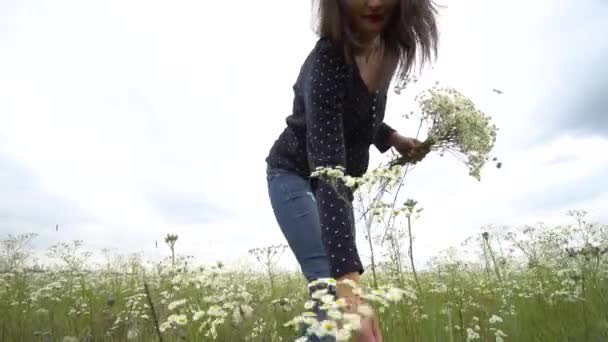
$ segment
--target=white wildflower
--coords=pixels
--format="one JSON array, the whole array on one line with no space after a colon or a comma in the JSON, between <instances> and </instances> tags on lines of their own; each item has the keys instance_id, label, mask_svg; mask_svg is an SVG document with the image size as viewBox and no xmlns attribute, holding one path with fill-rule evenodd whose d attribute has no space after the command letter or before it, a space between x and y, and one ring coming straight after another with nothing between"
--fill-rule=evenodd
<instances>
[{"instance_id":1,"label":"white wildflower","mask_svg":"<svg viewBox=\"0 0 608 342\"><path fill-rule=\"evenodd\" d=\"M395 288L390 288L386 294L386 298L390 301L393 302L397 302L401 300L403 296L404 292L403 290Z\"/></svg>"},{"instance_id":2,"label":"white wildflower","mask_svg":"<svg viewBox=\"0 0 608 342\"><path fill-rule=\"evenodd\" d=\"M357 314L353 313L344 313L343 316L343 321L345 321L351 328L355 330L359 330L361 327L361 316Z\"/></svg>"},{"instance_id":3,"label":"white wildflower","mask_svg":"<svg viewBox=\"0 0 608 342\"><path fill-rule=\"evenodd\" d=\"M327 320L325 320L320 323L316 333L317 336L321 337L331 335L329 336L334 336L336 333L336 325L333 321Z\"/></svg>"},{"instance_id":4,"label":"white wildflower","mask_svg":"<svg viewBox=\"0 0 608 342\"><path fill-rule=\"evenodd\" d=\"M338 330L336 336L337 341L350 341L352 334L351 335L351 330L346 328L344 328Z\"/></svg>"},{"instance_id":5,"label":"white wildflower","mask_svg":"<svg viewBox=\"0 0 608 342\"><path fill-rule=\"evenodd\" d=\"M250 302L253 297L251 294L246 291L243 291L240 295L242 299L246 302Z\"/></svg>"},{"instance_id":6,"label":"white wildflower","mask_svg":"<svg viewBox=\"0 0 608 342\"><path fill-rule=\"evenodd\" d=\"M499 329L498 328L495 332L495 336L496 342L502 342L504 341L504 337L507 337L507 335Z\"/></svg>"},{"instance_id":7,"label":"white wildflower","mask_svg":"<svg viewBox=\"0 0 608 342\"><path fill-rule=\"evenodd\" d=\"M235 307L233 311L232 318L234 323L236 324L240 324L243 320L239 307Z\"/></svg>"},{"instance_id":8,"label":"white wildflower","mask_svg":"<svg viewBox=\"0 0 608 342\"><path fill-rule=\"evenodd\" d=\"M220 317L224 317L227 315L225 311L220 307L216 305L213 305L208 309L207 314L210 316Z\"/></svg>"},{"instance_id":9,"label":"white wildflower","mask_svg":"<svg viewBox=\"0 0 608 342\"><path fill-rule=\"evenodd\" d=\"M201 319L205 314L205 312L200 310L196 312L195 312L192 319L194 320L192 321L197 321Z\"/></svg>"},{"instance_id":10,"label":"white wildflower","mask_svg":"<svg viewBox=\"0 0 608 342\"><path fill-rule=\"evenodd\" d=\"M172 311L181 306L185 304L186 303L186 299L180 299L182 300L177 300L172 302L168 305L168 309Z\"/></svg>"},{"instance_id":11,"label":"white wildflower","mask_svg":"<svg viewBox=\"0 0 608 342\"><path fill-rule=\"evenodd\" d=\"M164 322L159 325L159 329L161 332L165 332L166 330L171 329L172 325L171 322L167 321Z\"/></svg>"},{"instance_id":12,"label":"white wildflower","mask_svg":"<svg viewBox=\"0 0 608 342\"><path fill-rule=\"evenodd\" d=\"M241 305L241 309L244 317L247 318L251 317L253 313L253 308L250 306L246 304L242 304L244 305Z\"/></svg>"},{"instance_id":13,"label":"white wildflower","mask_svg":"<svg viewBox=\"0 0 608 342\"><path fill-rule=\"evenodd\" d=\"M322 303L327 304L333 303L334 299L334 296L330 294L325 294L327 295L323 295L321 298Z\"/></svg>"},{"instance_id":14,"label":"white wildflower","mask_svg":"<svg viewBox=\"0 0 608 342\"><path fill-rule=\"evenodd\" d=\"M181 314L177 315L178 314L173 314L168 317L168 321L171 322L175 323L179 325L184 325L188 323L188 322L187 318L185 314Z\"/></svg>"},{"instance_id":15,"label":"white wildflower","mask_svg":"<svg viewBox=\"0 0 608 342\"><path fill-rule=\"evenodd\" d=\"M321 289L317 290L310 296L314 299L320 299L325 295L328 293L327 289Z\"/></svg>"},{"instance_id":16,"label":"white wildflower","mask_svg":"<svg viewBox=\"0 0 608 342\"><path fill-rule=\"evenodd\" d=\"M466 341L469 342L467 341L479 340L480 338L480 334L476 332L472 329L471 328L467 328L467 336Z\"/></svg>"},{"instance_id":17,"label":"white wildflower","mask_svg":"<svg viewBox=\"0 0 608 342\"><path fill-rule=\"evenodd\" d=\"M347 187L351 188L355 186L357 183L357 179L351 176L345 176L344 179L344 183Z\"/></svg>"},{"instance_id":18,"label":"white wildflower","mask_svg":"<svg viewBox=\"0 0 608 342\"><path fill-rule=\"evenodd\" d=\"M494 315L493 314L489 320L490 325L491 324L502 323L503 321L503 319L501 317Z\"/></svg>"},{"instance_id":19,"label":"white wildflower","mask_svg":"<svg viewBox=\"0 0 608 342\"><path fill-rule=\"evenodd\" d=\"M139 333L137 329L129 329L127 333L127 339L130 340L134 339L138 337Z\"/></svg>"},{"instance_id":20,"label":"white wildflower","mask_svg":"<svg viewBox=\"0 0 608 342\"><path fill-rule=\"evenodd\" d=\"M367 304L363 304L358 306L357 311L364 316L369 317L373 315L373 310L371 306Z\"/></svg>"},{"instance_id":21,"label":"white wildflower","mask_svg":"<svg viewBox=\"0 0 608 342\"><path fill-rule=\"evenodd\" d=\"M342 317L342 313L338 310L329 310L328 313L328 317L332 319L337 321L341 319Z\"/></svg>"},{"instance_id":22,"label":"white wildflower","mask_svg":"<svg viewBox=\"0 0 608 342\"><path fill-rule=\"evenodd\" d=\"M294 326L298 327L297 326L304 322L304 320L302 316L298 316L283 324L284 327Z\"/></svg>"},{"instance_id":23,"label":"white wildflower","mask_svg":"<svg viewBox=\"0 0 608 342\"><path fill-rule=\"evenodd\" d=\"M333 303L339 308L343 308L347 306L347 303L345 299L343 298L339 298Z\"/></svg>"}]
</instances>

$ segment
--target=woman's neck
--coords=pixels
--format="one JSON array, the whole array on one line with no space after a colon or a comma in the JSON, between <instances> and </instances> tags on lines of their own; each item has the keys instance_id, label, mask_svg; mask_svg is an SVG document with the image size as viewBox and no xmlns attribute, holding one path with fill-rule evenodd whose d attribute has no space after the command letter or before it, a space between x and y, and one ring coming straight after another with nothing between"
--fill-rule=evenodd
<instances>
[{"instance_id":1,"label":"woman's neck","mask_svg":"<svg viewBox=\"0 0 608 342\"><path fill-rule=\"evenodd\" d=\"M383 45L382 37L379 35L375 35L377 36L372 37L362 40L359 48L354 51L356 56L364 59L365 60L369 60L371 56L372 56L382 51Z\"/></svg>"}]
</instances>

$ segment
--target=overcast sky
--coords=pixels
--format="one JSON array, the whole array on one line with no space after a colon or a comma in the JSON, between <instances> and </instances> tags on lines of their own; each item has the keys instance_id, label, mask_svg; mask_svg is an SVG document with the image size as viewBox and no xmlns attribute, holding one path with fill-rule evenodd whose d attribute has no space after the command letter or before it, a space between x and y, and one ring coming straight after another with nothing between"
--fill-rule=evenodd
<instances>
[{"instance_id":1,"label":"overcast sky","mask_svg":"<svg viewBox=\"0 0 608 342\"><path fill-rule=\"evenodd\" d=\"M0 1L0 235L33 232L40 234L34 246L42 249L55 242L82 239L90 249L112 248L123 253L140 252L152 260L168 252L153 245L167 233L179 234L178 252L196 256L202 263L221 259L229 263L247 255L247 249L285 242L272 214L266 190L264 157L282 129L292 104L292 87L302 62L317 39L311 29L310 1L175 1L103 0L24 1L6 0ZM449 6L441 12L441 49L434 69L423 74L423 85L436 80L460 90L491 116L500 129L495 152L504 162L503 169L486 168L480 183L468 176L466 168L453 158L431 155L408 176L405 195L417 199L426 210L415 228L419 263L443 248L458 244L485 224L514 224L565 219L567 209L587 209L593 219L608 220L608 96L608 20L607 1L525 0L443 0ZM389 95L386 122L405 134L413 134L416 124L401 117L410 110L411 93ZM383 157L372 147L372 167ZM493 87L505 92L501 95L492 92Z\"/></svg>"}]
</instances>

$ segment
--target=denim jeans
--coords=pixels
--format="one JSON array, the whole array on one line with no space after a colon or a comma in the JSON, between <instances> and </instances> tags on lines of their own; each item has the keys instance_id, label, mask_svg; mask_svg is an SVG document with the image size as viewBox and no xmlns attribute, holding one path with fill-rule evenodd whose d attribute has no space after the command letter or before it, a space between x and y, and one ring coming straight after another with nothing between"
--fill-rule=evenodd
<instances>
[{"instance_id":1,"label":"denim jeans","mask_svg":"<svg viewBox=\"0 0 608 342\"><path fill-rule=\"evenodd\" d=\"M321 228L315 196L310 182L299 174L282 169L267 167L267 177L268 191L272 207L278 224L290 248L294 254L309 285L309 293L311 297L318 285L309 284L315 280L331 277L331 273L328 258L321 237ZM313 300L315 304L312 310L317 316L317 320L321 321L327 318L327 312L321 309L321 304L319 300ZM308 337L307 342L335 342L335 338L328 336L321 338L313 335ZM334 287L327 288L329 294L336 295ZM305 327L300 327L299 336L305 335Z\"/></svg>"},{"instance_id":2,"label":"denim jeans","mask_svg":"<svg viewBox=\"0 0 608 342\"><path fill-rule=\"evenodd\" d=\"M282 169L267 167L267 180L269 197L278 224L304 275L308 282L322 278L329 278L331 274L326 252L321 237L321 232L319 214L313 190L309 180L296 173Z\"/></svg>"}]
</instances>

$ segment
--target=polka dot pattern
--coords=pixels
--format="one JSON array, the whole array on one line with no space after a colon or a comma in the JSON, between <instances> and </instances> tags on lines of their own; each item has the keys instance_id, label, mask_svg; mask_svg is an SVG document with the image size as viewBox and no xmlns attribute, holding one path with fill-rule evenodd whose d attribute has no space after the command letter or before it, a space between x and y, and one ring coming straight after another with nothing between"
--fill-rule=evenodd
<instances>
[{"instance_id":1,"label":"polka dot pattern","mask_svg":"<svg viewBox=\"0 0 608 342\"><path fill-rule=\"evenodd\" d=\"M389 150L388 137L394 130L383 122L387 92L369 92L355 65L347 63L342 50L326 39L320 39L303 64L298 78L293 88L294 94L293 113L286 118L287 126L275 142L266 160L271 166L284 168L298 173L307 178L317 166L335 167L340 165L346 169L346 173L355 176L361 176L367 171L369 160L369 148L373 143L380 152ZM352 206L353 194L345 185L339 183L336 190L326 182L316 179L311 179L318 205L322 236L334 277L338 277L346 273L355 272L363 273L363 269L356 246L354 218Z\"/></svg>"}]
</instances>

